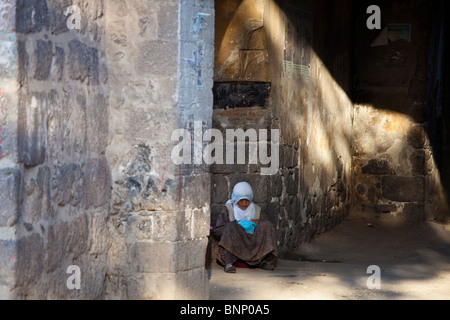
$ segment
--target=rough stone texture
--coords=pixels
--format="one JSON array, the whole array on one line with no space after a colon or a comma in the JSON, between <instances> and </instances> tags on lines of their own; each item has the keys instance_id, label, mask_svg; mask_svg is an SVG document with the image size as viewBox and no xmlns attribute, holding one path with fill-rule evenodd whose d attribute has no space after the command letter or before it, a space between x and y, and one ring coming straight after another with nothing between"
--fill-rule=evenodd
<instances>
[{"instance_id":1,"label":"rough stone texture","mask_svg":"<svg viewBox=\"0 0 450 320\"><path fill-rule=\"evenodd\" d=\"M46 80L48 76L49 76L53 53L52 54L53 46L52 41L47 41L37 40L35 56L36 56L36 68L34 76L35 80Z\"/></svg>"},{"instance_id":2,"label":"rough stone texture","mask_svg":"<svg viewBox=\"0 0 450 320\"><path fill-rule=\"evenodd\" d=\"M99 73L98 52L98 48L89 47L84 43L76 39L69 41L68 46L69 50L68 55L68 68L69 78L75 80L79 80L82 82L88 77L88 81L94 84L98 84L99 80Z\"/></svg>"},{"instance_id":3,"label":"rough stone texture","mask_svg":"<svg viewBox=\"0 0 450 320\"><path fill-rule=\"evenodd\" d=\"M425 191L424 177L426 173L425 167L427 135L425 131L426 125L425 110L427 69L426 71L428 35L425 19L420 19L428 9L427 1L417 1L402 10L404 16L411 24L412 36L411 41L400 40L392 41L383 46L371 47L369 40L374 38L378 32L363 28L356 30L355 47L357 52L355 77L357 86L354 99L356 103L354 117L352 149L353 163L352 173L355 183L353 187L353 199L354 211L363 210L375 213L379 211L380 207L394 205L398 209L387 211L400 213L408 207L410 202L423 204ZM383 4L381 8L387 24L395 22L398 11L395 6ZM368 7L370 1L360 1L355 7L358 12ZM363 23L362 16L357 23ZM413 204L418 208L424 207ZM411 215L405 211L406 216Z\"/></svg>"},{"instance_id":4,"label":"rough stone texture","mask_svg":"<svg viewBox=\"0 0 450 320\"><path fill-rule=\"evenodd\" d=\"M22 162L27 166L36 166L43 163L45 159L46 143L45 139L46 133L46 128L47 100L45 92L34 92L29 95L23 96L19 106L19 116L18 123L19 129L18 133L19 145L19 151L20 161Z\"/></svg>"},{"instance_id":5,"label":"rough stone texture","mask_svg":"<svg viewBox=\"0 0 450 320\"><path fill-rule=\"evenodd\" d=\"M16 28L17 32L21 33L25 33L38 32L42 30L47 28L49 23L48 14L48 8L46 0L39 0L35 1L29 0L18 0L16 3Z\"/></svg>"},{"instance_id":6,"label":"rough stone texture","mask_svg":"<svg viewBox=\"0 0 450 320\"><path fill-rule=\"evenodd\" d=\"M382 178L382 194L383 198L393 201L402 202L424 202L424 177L404 177L390 176L386 176Z\"/></svg>"},{"instance_id":7,"label":"rough stone texture","mask_svg":"<svg viewBox=\"0 0 450 320\"><path fill-rule=\"evenodd\" d=\"M264 27L267 39L272 83L271 98L272 114L273 118L272 127L279 128L281 135L279 177L274 176L270 185L276 197L272 197L267 207L272 212L277 212L279 248L281 252L297 251L302 242L310 240L314 235L328 230L340 222L349 212L350 171L351 167L350 144L353 106L348 96L351 78L348 53L351 45L350 33L349 2L345 1L337 5L322 1L304 1L300 4L293 1L274 4L265 0L264 17ZM331 37L328 31L331 26L339 33Z\"/></svg>"},{"instance_id":8,"label":"rough stone texture","mask_svg":"<svg viewBox=\"0 0 450 320\"><path fill-rule=\"evenodd\" d=\"M19 170L12 168L0 169L0 187L2 191L0 195L0 227L12 227L17 221L19 217L20 211L20 202L22 190L21 176L21 172Z\"/></svg>"},{"instance_id":9,"label":"rough stone texture","mask_svg":"<svg viewBox=\"0 0 450 320\"><path fill-rule=\"evenodd\" d=\"M212 1L160 1L146 2L131 0L108 4L106 15L109 27L106 39L109 64L108 84L121 90L111 91L109 131L112 139L106 150L106 155L110 162L112 175L111 218L108 224L112 245L108 252L108 267L106 285L106 298L139 299L207 298L207 276L204 267L204 260L209 230L209 201L210 179L207 166L203 164L195 165L185 164L175 165L171 158L171 152L175 144L171 139L172 132L177 129L187 129L192 136L195 122L201 122L203 131L211 127L214 11Z\"/></svg>"},{"instance_id":10,"label":"rough stone texture","mask_svg":"<svg viewBox=\"0 0 450 320\"><path fill-rule=\"evenodd\" d=\"M0 160L1 171L0 182L5 183L1 208L1 289L1 298L22 299L99 299L105 297L104 277L106 266L106 227L99 226L99 220L105 224L109 217L110 177L109 163L105 157L108 132L109 103L106 94L109 90L106 82L100 83L99 70L106 68L105 47L99 35L104 32L104 20L101 15L103 4L102 0L91 5L88 1L24 1L0 1L1 41L8 32L9 45L2 41L0 53ZM83 27L79 30L68 30L63 10L71 4L79 5L82 13ZM80 266L82 285L81 290L69 290L66 285L68 275L66 271L69 265ZM9 12L14 12L12 21L5 21L3 16ZM58 36L64 32L68 36Z\"/></svg>"},{"instance_id":11,"label":"rough stone texture","mask_svg":"<svg viewBox=\"0 0 450 320\"><path fill-rule=\"evenodd\" d=\"M235 81L270 82L270 76L269 59L267 47L267 42L263 23L264 4L264 0L246 0L240 2L225 0L215 2L217 13L215 32L216 46L214 78L215 82Z\"/></svg>"}]
</instances>

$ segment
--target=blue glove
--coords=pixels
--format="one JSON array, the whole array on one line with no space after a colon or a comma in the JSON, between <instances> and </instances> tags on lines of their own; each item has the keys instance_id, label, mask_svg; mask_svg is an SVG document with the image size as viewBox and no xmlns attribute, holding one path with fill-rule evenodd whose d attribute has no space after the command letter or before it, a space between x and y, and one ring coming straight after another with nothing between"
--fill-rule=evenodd
<instances>
[{"instance_id":1,"label":"blue glove","mask_svg":"<svg viewBox=\"0 0 450 320\"><path fill-rule=\"evenodd\" d=\"M246 220L242 220L238 222L239 225L244 228L246 233L251 234L253 234L257 226L257 224L253 222Z\"/></svg>"}]
</instances>

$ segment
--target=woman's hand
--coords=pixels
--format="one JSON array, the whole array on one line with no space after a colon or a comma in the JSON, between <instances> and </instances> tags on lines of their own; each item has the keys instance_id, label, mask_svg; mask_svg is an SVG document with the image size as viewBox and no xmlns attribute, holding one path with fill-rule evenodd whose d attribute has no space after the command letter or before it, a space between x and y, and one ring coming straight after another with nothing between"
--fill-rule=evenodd
<instances>
[{"instance_id":1,"label":"woman's hand","mask_svg":"<svg viewBox=\"0 0 450 320\"><path fill-rule=\"evenodd\" d=\"M260 223L259 222L259 220L255 219L253 219L250 221L256 224Z\"/></svg>"}]
</instances>

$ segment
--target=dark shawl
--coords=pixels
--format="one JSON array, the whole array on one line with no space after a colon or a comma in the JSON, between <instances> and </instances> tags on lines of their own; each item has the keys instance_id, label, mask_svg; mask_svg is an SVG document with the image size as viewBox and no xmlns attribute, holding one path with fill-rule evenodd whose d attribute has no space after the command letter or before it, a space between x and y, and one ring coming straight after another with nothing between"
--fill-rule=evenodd
<instances>
[{"instance_id":1,"label":"dark shawl","mask_svg":"<svg viewBox=\"0 0 450 320\"><path fill-rule=\"evenodd\" d=\"M277 257L277 242L276 231L272 223L267 218L265 214L261 212L259 222L253 234L246 233L244 228L239 225L237 221L230 222L229 215L227 208L224 206L216 221L216 225L213 229L213 234L219 242L218 245L228 251L239 259L251 265L258 265L269 253L276 257Z\"/></svg>"}]
</instances>

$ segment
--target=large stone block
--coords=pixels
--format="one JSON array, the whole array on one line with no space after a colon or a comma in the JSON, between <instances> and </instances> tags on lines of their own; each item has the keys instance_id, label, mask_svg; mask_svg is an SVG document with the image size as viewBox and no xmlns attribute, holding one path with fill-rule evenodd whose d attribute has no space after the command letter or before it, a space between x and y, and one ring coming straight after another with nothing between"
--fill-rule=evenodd
<instances>
[{"instance_id":1,"label":"large stone block","mask_svg":"<svg viewBox=\"0 0 450 320\"><path fill-rule=\"evenodd\" d=\"M394 201L403 202L424 202L424 178L419 176L415 177L406 177L390 176L386 176L382 178L382 196L386 199Z\"/></svg>"},{"instance_id":2,"label":"large stone block","mask_svg":"<svg viewBox=\"0 0 450 320\"><path fill-rule=\"evenodd\" d=\"M194 268L204 267L207 242L207 237L201 239L173 242L156 242L152 241L146 242L138 242L132 245L131 252L132 259L135 263L135 272L152 273L173 273L181 271L193 270Z\"/></svg>"},{"instance_id":3,"label":"large stone block","mask_svg":"<svg viewBox=\"0 0 450 320\"><path fill-rule=\"evenodd\" d=\"M421 204L413 204L409 203L405 205L403 209L402 214L406 220L407 221L411 223L419 223L424 221L425 219L425 206Z\"/></svg>"},{"instance_id":4,"label":"large stone block","mask_svg":"<svg viewBox=\"0 0 450 320\"><path fill-rule=\"evenodd\" d=\"M202 238L209 236L210 214L210 210L208 204L202 208L187 208L183 211L178 212L176 217L177 231L178 236L177 239L179 241L184 241Z\"/></svg>"},{"instance_id":5,"label":"large stone block","mask_svg":"<svg viewBox=\"0 0 450 320\"><path fill-rule=\"evenodd\" d=\"M38 32L42 30L47 28L49 24L49 20L48 15L49 14L46 0L18 0L16 3L16 32L23 33Z\"/></svg>"},{"instance_id":6,"label":"large stone block","mask_svg":"<svg viewBox=\"0 0 450 320\"><path fill-rule=\"evenodd\" d=\"M8 168L4 169L0 169L0 227L8 226L10 227L14 225L17 221L19 216L20 210L20 201L22 198L22 176L21 171L13 168Z\"/></svg>"},{"instance_id":7,"label":"large stone block","mask_svg":"<svg viewBox=\"0 0 450 320\"><path fill-rule=\"evenodd\" d=\"M28 69L30 62L28 53L26 49L26 42L24 41L17 41L17 55L18 61L19 81L22 86L23 86L27 85L29 76L29 72Z\"/></svg>"},{"instance_id":8,"label":"large stone block","mask_svg":"<svg viewBox=\"0 0 450 320\"><path fill-rule=\"evenodd\" d=\"M92 241L91 241L89 250L90 254L99 255L106 254L109 242L110 235L108 231L107 225L108 217L108 211L104 210L105 211L98 211L93 214L91 221L90 229L91 237Z\"/></svg>"},{"instance_id":9,"label":"large stone block","mask_svg":"<svg viewBox=\"0 0 450 320\"><path fill-rule=\"evenodd\" d=\"M215 174L216 175L212 175L211 179L212 195L211 201L214 203L224 203L228 200L230 196L227 179L223 175L219 175Z\"/></svg>"},{"instance_id":10,"label":"large stone block","mask_svg":"<svg viewBox=\"0 0 450 320\"><path fill-rule=\"evenodd\" d=\"M87 190L85 189L83 172L80 165L76 164L67 164L69 165L55 166L51 183L52 195L52 203L56 204L59 206L71 205L75 207L84 202L86 198Z\"/></svg>"},{"instance_id":11,"label":"large stone block","mask_svg":"<svg viewBox=\"0 0 450 320\"><path fill-rule=\"evenodd\" d=\"M47 231L46 252L45 269L47 273L52 272L58 268L66 255L68 238L67 240L69 229L67 222L59 222L54 225L50 225Z\"/></svg>"},{"instance_id":12,"label":"large stone block","mask_svg":"<svg viewBox=\"0 0 450 320\"><path fill-rule=\"evenodd\" d=\"M193 240L181 241L177 242L176 253L175 251L176 271L187 271L192 270L198 268L204 267L205 263L205 258L207 245L208 241L207 237L197 239Z\"/></svg>"},{"instance_id":13,"label":"large stone block","mask_svg":"<svg viewBox=\"0 0 450 320\"><path fill-rule=\"evenodd\" d=\"M67 19L72 15L63 15L67 7L73 4L78 4L70 0L47 0L48 12L48 25L52 33L56 35L66 32L71 31L67 26ZM83 21L83 15L82 18Z\"/></svg>"},{"instance_id":14,"label":"large stone block","mask_svg":"<svg viewBox=\"0 0 450 320\"><path fill-rule=\"evenodd\" d=\"M172 273L176 272L176 265L175 256L177 249L177 242L137 242L130 247L131 260L136 262L134 267L136 272L152 273L156 272L165 273Z\"/></svg>"},{"instance_id":15,"label":"large stone block","mask_svg":"<svg viewBox=\"0 0 450 320\"><path fill-rule=\"evenodd\" d=\"M407 140L409 145L417 149L419 149L423 148L426 141L426 133L424 128L420 126L411 126L407 134Z\"/></svg>"},{"instance_id":16,"label":"large stone block","mask_svg":"<svg viewBox=\"0 0 450 320\"><path fill-rule=\"evenodd\" d=\"M173 212L155 211L140 211L136 217L129 217L127 222L131 225L131 229L133 233L138 241L149 240L159 242L169 241L174 242L180 239L180 231L178 226L182 213L177 211Z\"/></svg>"},{"instance_id":17,"label":"large stone block","mask_svg":"<svg viewBox=\"0 0 450 320\"><path fill-rule=\"evenodd\" d=\"M196 269L179 272L175 275L176 290L173 299L203 300L207 300L209 296L208 275L204 267L196 268Z\"/></svg>"},{"instance_id":18,"label":"large stone block","mask_svg":"<svg viewBox=\"0 0 450 320\"><path fill-rule=\"evenodd\" d=\"M45 159L46 144L47 101L47 97L45 93L35 92L25 96L21 95L19 102L18 135L19 162L23 162L25 166L35 166L43 163Z\"/></svg>"},{"instance_id":19,"label":"large stone block","mask_svg":"<svg viewBox=\"0 0 450 320\"><path fill-rule=\"evenodd\" d=\"M13 240L0 239L0 299L4 300L11 299L15 299L14 295L11 291L15 284L15 270L17 259L17 241Z\"/></svg>"},{"instance_id":20,"label":"large stone block","mask_svg":"<svg viewBox=\"0 0 450 320\"><path fill-rule=\"evenodd\" d=\"M36 179L31 179L26 183L25 190L25 196L23 210L22 214L24 223L38 223L42 218L47 219L51 217L51 210L50 181L51 175L49 167L40 167Z\"/></svg>"},{"instance_id":21,"label":"large stone block","mask_svg":"<svg viewBox=\"0 0 450 320\"><path fill-rule=\"evenodd\" d=\"M75 218L68 226L69 228L67 236L67 249L65 255L67 258L72 257L75 259L85 253L86 253L89 247L90 235L89 227L90 223L88 218L86 214L82 213L79 217Z\"/></svg>"},{"instance_id":22,"label":"large stone block","mask_svg":"<svg viewBox=\"0 0 450 320\"><path fill-rule=\"evenodd\" d=\"M202 207L206 204L210 204L210 184L211 182L209 174L201 174L197 175L184 177L183 181L181 197L181 205L185 207ZM178 197L178 194L174 194L174 198L180 200Z\"/></svg>"},{"instance_id":23,"label":"large stone block","mask_svg":"<svg viewBox=\"0 0 450 320\"><path fill-rule=\"evenodd\" d=\"M395 175L395 171L387 160L383 160L371 159L368 163L363 166L362 167L362 173L364 174L381 175Z\"/></svg>"},{"instance_id":24,"label":"large stone block","mask_svg":"<svg viewBox=\"0 0 450 320\"><path fill-rule=\"evenodd\" d=\"M109 118L108 107L105 97L101 94L96 94L91 100L87 109L87 134L89 138L89 150L93 153L100 154L104 154L106 148L108 136L109 122L108 123Z\"/></svg>"},{"instance_id":25,"label":"large stone block","mask_svg":"<svg viewBox=\"0 0 450 320\"><path fill-rule=\"evenodd\" d=\"M37 233L34 233L18 240L17 249L17 253L16 274L15 274L17 286L22 293L23 294L35 284L39 282L44 269L44 261L46 254L44 248L44 242L41 236Z\"/></svg>"},{"instance_id":26,"label":"large stone block","mask_svg":"<svg viewBox=\"0 0 450 320\"><path fill-rule=\"evenodd\" d=\"M90 160L88 166L86 174L86 207L92 206L99 207L105 205L109 203L111 188L112 181L111 180L111 174L108 161L107 161L106 157L103 156L98 158Z\"/></svg>"},{"instance_id":27,"label":"large stone block","mask_svg":"<svg viewBox=\"0 0 450 320\"><path fill-rule=\"evenodd\" d=\"M50 73L50 69L52 61L53 55L53 45L52 41L37 40L36 43L35 58L36 56L36 67L34 77L37 80L46 80Z\"/></svg>"},{"instance_id":28,"label":"large stone block","mask_svg":"<svg viewBox=\"0 0 450 320\"><path fill-rule=\"evenodd\" d=\"M68 68L67 70L69 78L75 80L80 80L82 83L87 77L88 83L94 85L99 84L99 64L98 49L96 48L87 46L86 44L76 39L73 39L68 44L69 49L68 58Z\"/></svg>"},{"instance_id":29,"label":"large stone block","mask_svg":"<svg viewBox=\"0 0 450 320\"><path fill-rule=\"evenodd\" d=\"M57 81L61 81L63 77L64 68L65 62L65 53L63 48L56 46L55 49L55 63L52 71L54 72L54 79Z\"/></svg>"}]
</instances>

